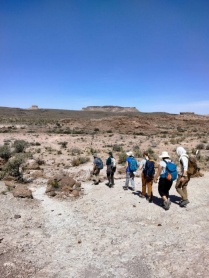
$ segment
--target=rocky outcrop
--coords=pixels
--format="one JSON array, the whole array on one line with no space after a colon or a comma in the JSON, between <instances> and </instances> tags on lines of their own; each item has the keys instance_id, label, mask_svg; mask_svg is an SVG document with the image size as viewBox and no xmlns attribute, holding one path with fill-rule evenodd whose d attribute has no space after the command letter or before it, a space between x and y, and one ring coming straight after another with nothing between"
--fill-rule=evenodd
<instances>
[{"instance_id":1,"label":"rocky outcrop","mask_svg":"<svg viewBox=\"0 0 209 278\"><path fill-rule=\"evenodd\" d=\"M12 193L13 193L13 195L14 197L27 198L33 199L32 192L31 190L27 188L27 185L23 184L16 184L15 188Z\"/></svg>"},{"instance_id":2,"label":"rocky outcrop","mask_svg":"<svg viewBox=\"0 0 209 278\"><path fill-rule=\"evenodd\" d=\"M66 175L62 176L63 175L58 175L48 180L47 185L46 192L49 196L53 197L55 196L67 198L65 197L79 197L81 192L81 183L76 181L75 179L71 177Z\"/></svg>"}]
</instances>

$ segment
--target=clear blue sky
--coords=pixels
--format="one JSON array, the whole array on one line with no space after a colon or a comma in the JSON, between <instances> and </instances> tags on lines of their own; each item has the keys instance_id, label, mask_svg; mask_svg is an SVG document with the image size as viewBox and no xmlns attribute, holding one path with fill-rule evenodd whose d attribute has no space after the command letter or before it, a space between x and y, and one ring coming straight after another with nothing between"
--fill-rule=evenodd
<instances>
[{"instance_id":1,"label":"clear blue sky","mask_svg":"<svg viewBox=\"0 0 209 278\"><path fill-rule=\"evenodd\" d=\"M108 105L133 106L143 112L151 112L160 111L174 113L182 111L191 111L201 114L209 114L209 0L34 0L0 0L0 106L28 108L32 105L37 105L41 108L50 108L79 110L83 107L94 105Z\"/></svg>"}]
</instances>

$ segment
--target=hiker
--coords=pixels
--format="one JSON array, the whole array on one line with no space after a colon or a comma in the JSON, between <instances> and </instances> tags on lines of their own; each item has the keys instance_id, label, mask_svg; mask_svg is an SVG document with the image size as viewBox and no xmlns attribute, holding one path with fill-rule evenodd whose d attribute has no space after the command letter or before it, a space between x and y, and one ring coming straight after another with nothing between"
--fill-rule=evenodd
<instances>
[{"instance_id":1,"label":"hiker","mask_svg":"<svg viewBox=\"0 0 209 278\"><path fill-rule=\"evenodd\" d=\"M97 185L99 184L100 180L99 178L100 170L103 169L103 164L101 158L100 159L96 153L94 153L93 156L94 160L93 161L93 175L95 176L95 180L94 184Z\"/></svg>"},{"instance_id":2,"label":"hiker","mask_svg":"<svg viewBox=\"0 0 209 278\"><path fill-rule=\"evenodd\" d=\"M169 191L172 185L173 181L171 177L170 176L170 181L167 177L166 169L167 165L167 164L172 162L169 155L167 151L163 151L161 155L158 157L162 159L159 163L158 168L158 170L154 178L154 182L157 183L158 179L159 176L160 178L158 184L158 190L160 197L161 195L162 201L163 201L162 206L165 210L169 210L171 203L169 196ZM176 172L176 176L174 177L177 177L177 171L175 170ZM175 167L177 166L174 163Z\"/></svg>"},{"instance_id":3,"label":"hiker","mask_svg":"<svg viewBox=\"0 0 209 278\"><path fill-rule=\"evenodd\" d=\"M187 154L185 149L183 147L179 146L176 150L178 157L179 155L180 167L181 165L180 173L178 176L178 178L176 184L176 191L178 192L182 199L179 203L180 207L184 207L189 203L187 191L187 186L190 179L190 174L187 173L188 169L189 158Z\"/></svg>"},{"instance_id":4,"label":"hiker","mask_svg":"<svg viewBox=\"0 0 209 278\"><path fill-rule=\"evenodd\" d=\"M126 162L126 180L124 188L124 190L127 190L129 187L129 180L131 183L131 190L135 191L135 181L134 183L135 171L137 170L138 166L138 164L135 158L134 157L133 153L130 151L125 154L127 155Z\"/></svg>"},{"instance_id":5,"label":"hiker","mask_svg":"<svg viewBox=\"0 0 209 278\"><path fill-rule=\"evenodd\" d=\"M142 170L141 176L142 186L142 190L140 194L139 193L139 197L143 198L147 198L147 200L151 203L153 200L153 194L152 190L153 180L155 172L154 167L154 162L148 152L145 151L143 154L144 159L140 162L140 164L139 169ZM146 187L148 189L147 196L146 193Z\"/></svg>"},{"instance_id":6,"label":"hiker","mask_svg":"<svg viewBox=\"0 0 209 278\"><path fill-rule=\"evenodd\" d=\"M108 182L105 184L107 185L111 188L115 187L114 186L114 174L116 170L116 161L114 157L113 156L112 152L108 152L109 156L107 160L106 159L107 172L107 176Z\"/></svg>"}]
</instances>

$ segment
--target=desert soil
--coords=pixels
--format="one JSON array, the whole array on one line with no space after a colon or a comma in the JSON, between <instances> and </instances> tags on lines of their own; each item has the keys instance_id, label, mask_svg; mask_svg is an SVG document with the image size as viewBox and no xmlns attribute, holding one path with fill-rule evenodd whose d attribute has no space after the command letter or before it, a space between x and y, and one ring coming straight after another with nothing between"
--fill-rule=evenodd
<instances>
[{"instance_id":1,"label":"desert soil","mask_svg":"<svg viewBox=\"0 0 209 278\"><path fill-rule=\"evenodd\" d=\"M98 185L94 185L89 181L82 184L84 192L83 196L74 200L61 200L48 197L45 193L45 185L31 185L34 199L18 199L13 197L12 193L0 194L0 278L24 278L28 277L39 278L90 278L125 277L129 278L140 277L150 278L179 277L209 277L209 189L209 173L204 173L204 177L191 179L188 187L190 204L185 208L180 208L177 203L179 198L174 185L170 191L172 204L169 211L164 211L160 205L161 201L157 191L157 184L154 184L154 203L149 203L144 199L139 198L137 191L141 190L140 176L136 178L136 192L123 191L124 179L117 179L115 188L110 189L103 182ZM5 187L4 182L0 181L0 191L4 193Z\"/></svg>"}]
</instances>

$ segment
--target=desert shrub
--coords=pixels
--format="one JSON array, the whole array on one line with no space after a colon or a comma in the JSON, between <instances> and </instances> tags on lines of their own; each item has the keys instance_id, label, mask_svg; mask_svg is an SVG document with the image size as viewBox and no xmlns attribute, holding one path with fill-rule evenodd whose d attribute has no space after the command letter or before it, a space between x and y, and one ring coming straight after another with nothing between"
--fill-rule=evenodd
<instances>
[{"instance_id":1,"label":"desert shrub","mask_svg":"<svg viewBox=\"0 0 209 278\"><path fill-rule=\"evenodd\" d=\"M75 157L72 161L72 166L75 167L80 165L80 161L78 157L76 159Z\"/></svg>"},{"instance_id":2,"label":"desert shrub","mask_svg":"<svg viewBox=\"0 0 209 278\"><path fill-rule=\"evenodd\" d=\"M62 148L66 148L68 143L67 141L62 141L64 142L59 142L59 144L60 144Z\"/></svg>"},{"instance_id":3,"label":"desert shrub","mask_svg":"<svg viewBox=\"0 0 209 278\"><path fill-rule=\"evenodd\" d=\"M112 130L107 130L107 133L112 133Z\"/></svg>"},{"instance_id":4,"label":"desert shrub","mask_svg":"<svg viewBox=\"0 0 209 278\"><path fill-rule=\"evenodd\" d=\"M200 150L206 149L205 148L205 147L203 143L200 143L196 145L196 148Z\"/></svg>"},{"instance_id":5,"label":"desert shrub","mask_svg":"<svg viewBox=\"0 0 209 278\"><path fill-rule=\"evenodd\" d=\"M13 144L13 146L15 150L16 153L19 153L24 152L25 148L28 146L28 142L27 142L24 140L15 140Z\"/></svg>"},{"instance_id":6,"label":"desert shrub","mask_svg":"<svg viewBox=\"0 0 209 278\"><path fill-rule=\"evenodd\" d=\"M208 150L209 150L209 144L207 145L206 145L205 149Z\"/></svg>"},{"instance_id":7,"label":"desert shrub","mask_svg":"<svg viewBox=\"0 0 209 278\"><path fill-rule=\"evenodd\" d=\"M79 164L83 164L91 160L90 159L89 157L76 157L78 158L74 158L72 161L72 166L75 167L81 165Z\"/></svg>"},{"instance_id":8,"label":"desert shrub","mask_svg":"<svg viewBox=\"0 0 209 278\"><path fill-rule=\"evenodd\" d=\"M186 130L182 128L183 127L178 126L177 129L178 132L184 132Z\"/></svg>"},{"instance_id":9,"label":"desert shrub","mask_svg":"<svg viewBox=\"0 0 209 278\"><path fill-rule=\"evenodd\" d=\"M4 173L9 175L15 177L21 178L22 176L21 171L20 173L20 168L21 164L25 161L25 157L21 155L17 155L6 163L3 169Z\"/></svg>"},{"instance_id":10,"label":"desert shrub","mask_svg":"<svg viewBox=\"0 0 209 278\"><path fill-rule=\"evenodd\" d=\"M45 161L38 158L39 159L36 159L37 164L40 165L44 165L45 163Z\"/></svg>"},{"instance_id":11,"label":"desert shrub","mask_svg":"<svg viewBox=\"0 0 209 278\"><path fill-rule=\"evenodd\" d=\"M90 161L90 159L91 158L82 156L80 157L79 158L80 164L82 164L86 163Z\"/></svg>"},{"instance_id":12,"label":"desert shrub","mask_svg":"<svg viewBox=\"0 0 209 278\"><path fill-rule=\"evenodd\" d=\"M205 139L201 140L201 143L207 143L207 141L208 140Z\"/></svg>"},{"instance_id":13,"label":"desert shrub","mask_svg":"<svg viewBox=\"0 0 209 278\"><path fill-rule=\"evenodd\" d=\"M127 156L125 152L123 151L119 153L119 158L118 163L121 164L125 163L126 161Z\"/></svg>"},{"instance_id":14,"label":"desert shrub","mask_svg":"<svg viewBox=\"0 0 209 278\"><path fill-rule=\"evenodd\" d=\"M61 155L62 153L59 149L57 152L58 155Z\"/></svg>"},{"instance_id":15,"label":"desert shrub","mask_svg":"<svg viewBox=\"0 0 209 278\"><path fill-rule=\"evenodd\" d=\"M113 151L117 152L121 152L123 149L124 148L120 145L115 144L114 146L113 144Z\"/></svg>"},{"instance_id":16,"label":"desert shrub","mask_svg":"<svg viewBox=\"0 0 209 278\"><path fill-rule=\"evenodd\" d=\"M98 128L94 128L94 132L99 132L100 129Z\"/></svg>"},{"instance_id":17,"label":"desert shrub","mask_svg":"<svg viewBox=\"0 0 209 278\"><path fill-rule=\"evenodd\" d=\"M71 150L70 148L71 155L77 155L81 153L81 150L78 148L72 148Z\"/></svg>"},{"instance_id":18,"label":"desert shrub","mask_svg":"<svg viewBox=\"0 0 209 278\"><path fill-rule=\"evenodd\" d=\"M153 156L154 152L152 148L150 146L147 150L148 153Z\"/></svg>"},{"instance_id":19,"label":"desert shrub","mask_svg":"<svg viewBox=\"0 0 209 278\"><path fill-rule=\"evenodd\" d=\"M6 145L2 145L4 146L0 146L0 157L6 161L12 156L12 153L10 147Z\"/></svg>"}]
</instances>

